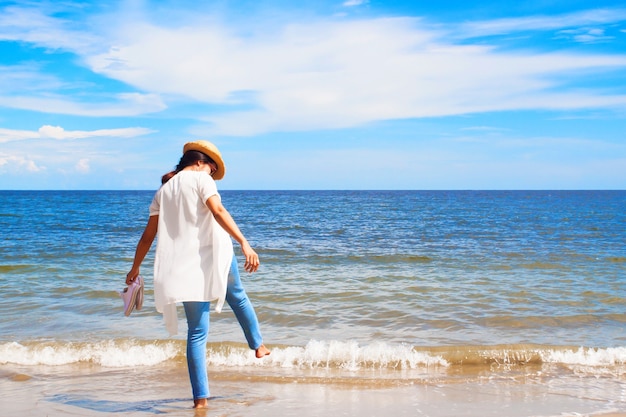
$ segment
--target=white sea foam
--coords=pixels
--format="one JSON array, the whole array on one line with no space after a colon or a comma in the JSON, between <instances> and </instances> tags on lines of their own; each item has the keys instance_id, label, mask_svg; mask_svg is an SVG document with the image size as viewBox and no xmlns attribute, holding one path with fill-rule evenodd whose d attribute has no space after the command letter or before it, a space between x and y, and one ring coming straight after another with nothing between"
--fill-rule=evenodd
<instances>
[{"instance_id":1,"label":"white sea foam","mask_svg":"<svg viewBox=\"0 0 626 417\"><path fill-rule=\"evenodd\" d=\"M558 363L570 365L595 366L609 366L622 365L626 364L626 347L606 348L587 348L581 347L576 350L563 349L547 350L542 356L543 361L547 363Z\"/></svg>"},{"instance_id":2,"label":"white sea foam","mask_svg":"<svg viewBox=\"0 0 626 417\"><path fill-rule=\"evenodd\" d=\"M416 351L410 345L392 345L384 343L377 343L361 347L357 342L327 341L320 341L312 340L305 347L293 346L273 348L271 354L262 361L257 360L251 352L235 350L224 351L220 349L210 350L209 355L209 363L214 365L229 366L253 366L291 368L336 368L354 371L362 369L374 369L378 368L395 369L415 369L420 367L447 366L448 362L440 356L434 356L428 353Z\"/></svg>"},{"instance_id":3,"label":"white sea foam","mask_svg":"<svg viewBox=\"0 0 626 417\"><path fill-rule=\"evenodd\" d=\"M168 360L178 355L180 348L173 343L138 343L128 340L119 342L111 341L105 341L97 343L32 343L23 345L16 342L0 344L0 364L12 363L22 365L63 365L84 362L93 363L108 367L149 366Z\"/></svg>"}]
</instances>

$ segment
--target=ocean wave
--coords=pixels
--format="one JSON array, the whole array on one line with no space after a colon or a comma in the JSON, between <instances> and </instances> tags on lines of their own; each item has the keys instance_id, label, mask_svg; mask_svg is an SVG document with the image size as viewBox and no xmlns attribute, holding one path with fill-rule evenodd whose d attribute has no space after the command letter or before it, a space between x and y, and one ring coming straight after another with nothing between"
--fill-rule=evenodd
<instances>
[{"instance_id":1,"label":"ocean wave","mask_svg":"<svg viewBox=\"0 0 626 417\"><path fill-rule=\"evenodd\" d=\"M5 273L22 272L29 269L33 269L34 267L33 265L27 264L12 264L8 265L0 265L0 273Z\"/></svg>"},{"instance_id":2,"label":"ocean wave","mask_svg":"<svg viewBox=\"0 0 626 417\"><path fill-rule=\"evenodd\" d=\"M373 255L355 256L352 255L347 257L348 260L360 262L364 261L375 263L385 264L408 263L428 263L433 261L432 257L423 255L403 254L398 254Z\"/></svg>"},{"instance_id":3,"label":"ocean wave","mask_svg":"<svg viewBox=\"0 0 626 417\"><path fill-rule=\"evenodd\" d=\"M419 347L403 344L374 343L362 346L355 342L312 340L304 346L271 346L273 354L260 361L254 357L253 351L238 343L210 343L207 347L207 359L210 366L231 367L250 366L263 368L298 369L332 369L352 371L367 370L439 370L467 366L490 368L501 365L512 366L555 364L572 367L604 368L609 367L623 368L626 364L626 347L601 348L533 345L467 346L441 347ZM95 364L111 368L152 366L163 363L181 362L185 361L185 340L153 340L119 339L97 342L66 342L56 341L0 343L0 364L37 365L63 365L81 363Z\"/></svg>"},{"instance_id":4,"label":"ocean wave","mask_svg":"<svg viewBox=\"0 0 626 417\"><path fill-rule=\"evenodd\" d=\"M185 353L180 341L141 341L130 339L95 342L29 342L23 343L11 342L0 344L0 364L37 365L65 365L79 363L90 363L108 367L149 366L175 359Z\"/></svg>"},{"instance_id":5,"label":"ocean wave","mask_svg":"<svg viewBox=\"0 0 626 417\"><path fill-rule=\"evenodd\" d=\"M616 263L625 263L626 261L626 257L609 257L608 260L609 262Z\"/></svg>"},{"instance_id":6,"label":"ocean wave","mask_svg":"<svg viewBox=\"0 0 626 417\"><path fill-rule=\"evenodd\" d=\"M503 365L552 364L586 366L590 367L613 366L622 366L626 364L626 347L604 348L559 346L529 345L520 344L518 345L483 346L473 346L461 347L455 350L451 348L437 348L451 365Z\"/></svg>"}]
</instances>

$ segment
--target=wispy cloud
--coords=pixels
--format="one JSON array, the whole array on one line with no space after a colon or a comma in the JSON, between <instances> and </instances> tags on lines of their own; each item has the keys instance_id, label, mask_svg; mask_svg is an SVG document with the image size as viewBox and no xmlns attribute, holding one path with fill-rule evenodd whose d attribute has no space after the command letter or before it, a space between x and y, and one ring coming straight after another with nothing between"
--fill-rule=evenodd
<instances>
[{"instance_id":1,"label":"wispy cloud","mask_svg":"<svg viewBox=\"0 0 626 417\"><path fill-rule=\"evenodd\" d=\"M19 93L25 94L26 93L31 94L35 93L48 92L67 88L69 83L61 80L57 77L45 73L40 64L31 61L26 64L14 65L0 65L0 96Z\"/></svg>"},{"instance_id":2,"label":"wispy cloud","mask_svg":"<svg viewBox=\"0 0 626 417\"><path fill-rule=\"evenodd\" d=\"M47 113L94 117L115 117L134 116L162 111L167 108L160 95L133 91L132 87L126 92L104 94L100 91L90 94L90 85L82 81L77 81L69 77L62 79L63 74L54 75L45 72L44 63L28 59L23 63L0 66L0 106L5 107ZM64 4L47 3L31 7L8 6L0 9L0 40L18 42L48 49L50 54L58 52L71 52L80 57L101 52L111 47L98 31L91 31L91 20L79 21L51 16L63 10Z\"/></svg>"},{"instance_id":3,"label":"wispy cloud","mask_svg":"<svg viewBox=\"0 0 626 417\"><path fill-rule=\"evenodd\" d=\"M91 95L87 92L93 84L70 79L66 80L62 79L55 75L47 74L40 63L34 62L0 67L0 106L45 113L64 114L96 117L119 116L133 116L163 111L167 106L158 94L150 93L129 92L123 93L105 93L99 92Z\"/></svg>"},{"instance_id":4,"label":"wispy cloud","mask_svg":"<svg viewBox=\"0 0 626 417\"><path fill-rule=\"evenodd\" d=\"M362 5L368 3L368 0L346 0L342 5L345 7L353 7Z\"/></svg>"},{"instance_id":5,"label":"wispy cloud","mask_svg":"<svg viewBox=\"0 0 626 417\"><path fill-rule=\"evenodd\" d=\"M596 29L582 28L581 29L563 30L558 32L556 38L568 38L580 43L593 43L611 41L616 37L607 35L605 29L595 28Z\"/></svg>"},{"instance_id":6,"label":"wispy cloud","mask_svg":"<svg viewBox=\"0 0 626 417\"><path fill-rule=\"evenodd\" d=\"M88 26L89 22L81 22L52 16L62 9L66 4L60 4L55 7L55 2L39 2L32 6L9 6L2 8L0 15L0 40L9 41L26 42L54 50L61 49L74 51L79 50L89 50L100 47L99 36L84 30L83 23Z\"/></svg>"},{"instance_id":7,"label":"wispy cloud","mask_svg":"<svg viewBox=\"0 0 626 417\"><path fill-rule=\"evenodd\" d=\"M116 95L109 102L83 102L70 99L58 94L52 94L40 96L24 96L20 95L14 96L8 95L0 96L0 106L18 109L35 111L43 113L48 113L95 117L134 116L162 111L167 107L158 94L122 93Z\"/></svg>"},{"instance_id":8,"label":"wispy cloud","mask_svg":"<svg viewBox=\"0 0 626 417\"><path fill-rule=\"evenodd\" d=\"M36 131L22 130L0 129L0 143L26 140L39 139L70 140L98 137L110 137L127 138L145 135L153 132L152 130L138 127L114 129L105 129L89 131L82 131L76 130L72 131L68 131L59 126L44 125Z\"/></svg>"},{"instance_id":9,"label":"wispy cloud","mask_svg":"<svg viewBox=\"0 0 626 417\"><path fill-rule=\"evenodd\" d=\"M461 129L461 131L479 132L496 133L505 132L510 130L511 129L491 126L469 126L471 127L466 127Z\"/></svg>"},{"instance_id":10,"label":"wispy cloud","mask_svg":"<svg viewBox=\"0 0 626 417\"><path fill-rule=\"evenodd\" d=\"M468 22L460 25L456 29L461 36L467 38L495 35L509 34L517 32L532 31L561 30L569 28L586 27L597 25L603 25L626 21L626 9L618 8L620 9L597 9L552 16L532 16L513 18L506 18L482 21Z\"/></svg>"}]
</instances>

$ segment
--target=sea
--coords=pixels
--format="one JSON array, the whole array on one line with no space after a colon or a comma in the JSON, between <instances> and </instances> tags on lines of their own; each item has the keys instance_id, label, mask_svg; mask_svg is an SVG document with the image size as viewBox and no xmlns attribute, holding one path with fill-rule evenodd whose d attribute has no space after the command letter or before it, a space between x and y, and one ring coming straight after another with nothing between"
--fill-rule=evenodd
<instances>
[{"instance_id":1,"label":"sea","mask_svg":"<svg viewBox=\"0 0 626 417\"><path fill-rule=\"evenodd\" d=\"M265 343L273 353L260 360L248 349L240 327L227 305L221 313L212 312L207 357L212 397L207 415L254 416L398 415L417 416L549 416L626 415L626 191L261 191L223 190L222 201L261 258L261 267L257 273L241 275L260 322ZM179 310L181 334L170 336L155 309L152 278L154 246L141 267L145 283L144 308L125 317L120 293L145 223L154 190L142 191L0 191L0 416L194 415L186 368L184 311ZM242 264L241 250L235 244L235 252Z\"/></svg>"}]
</instances>

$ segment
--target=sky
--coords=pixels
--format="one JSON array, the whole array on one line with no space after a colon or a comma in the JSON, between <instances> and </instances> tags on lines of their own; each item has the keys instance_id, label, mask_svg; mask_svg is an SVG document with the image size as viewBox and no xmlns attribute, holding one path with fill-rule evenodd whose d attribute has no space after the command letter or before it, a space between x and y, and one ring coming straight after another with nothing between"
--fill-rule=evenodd
<instances>
[{"instance_id":1,"label":"sky","mask_svg":"<svg viewBox=\"0 0 626 417\"><path fill-rule=\"evenodd\" d=\"M162 175L177 164L185 142L205 138L218 146L226 163L226 177L218 183L220 189L306 190L311 189L515 190L522 189L626 189L626 6L622 1L528 0L522 2L464 1L303 0L241 1L134 0L130 1L0 1L0 189L51 190L157 189Z\"/></svg>"}]
</instances>

